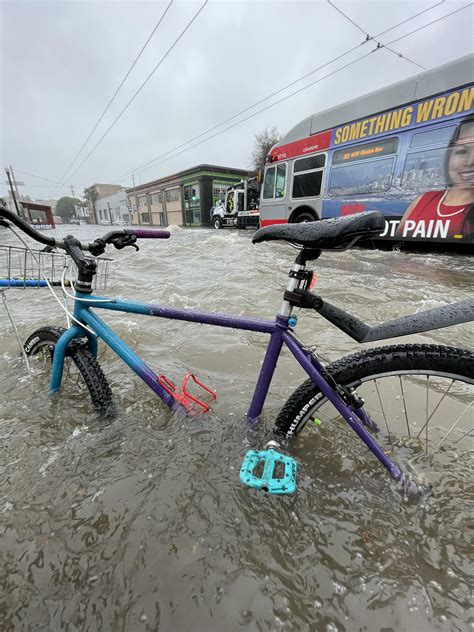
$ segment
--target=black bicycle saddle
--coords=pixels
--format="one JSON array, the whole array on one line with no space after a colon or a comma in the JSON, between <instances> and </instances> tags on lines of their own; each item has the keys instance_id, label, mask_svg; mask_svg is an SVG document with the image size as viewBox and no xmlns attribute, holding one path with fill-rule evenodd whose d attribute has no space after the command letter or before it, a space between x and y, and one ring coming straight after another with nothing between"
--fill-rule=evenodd
<instances>
[{"instance_id":1,"label":"black bicycle saddle","mask_svg":"<svg viewBox=\"0 0 474 632\"><path fill-rule=\"evenodd\" d=\"M307 248L316 249L344 249L352 245L361 238L377 237L384 230L385 224L384 214L376 210L352 215L309 222L290 224L279 224L264 227L255 232L252 242L257 243L265 241L282 240Z\"/></svg>"}]
</instances>

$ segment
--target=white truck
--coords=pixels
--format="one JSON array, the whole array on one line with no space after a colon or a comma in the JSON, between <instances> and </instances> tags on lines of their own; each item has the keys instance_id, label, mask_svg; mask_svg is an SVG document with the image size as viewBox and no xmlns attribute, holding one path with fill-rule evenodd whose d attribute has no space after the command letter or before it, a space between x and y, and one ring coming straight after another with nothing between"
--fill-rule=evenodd
<instances>
[{"instance_id":1,"label":"white truck","mask_svg":"<svg viewBox=\"0 0 474 632\"><path fill-rule=\"evenodd\" d=\"M227 189L225 200L212 207L210 214L212 223L215 229L220 229L224 227L236 227L240 229L244 229L248 226L258 228L259 224L259 202L261 183L259 177L256 177L238 182Z\"/></svg>"}]
</instances>

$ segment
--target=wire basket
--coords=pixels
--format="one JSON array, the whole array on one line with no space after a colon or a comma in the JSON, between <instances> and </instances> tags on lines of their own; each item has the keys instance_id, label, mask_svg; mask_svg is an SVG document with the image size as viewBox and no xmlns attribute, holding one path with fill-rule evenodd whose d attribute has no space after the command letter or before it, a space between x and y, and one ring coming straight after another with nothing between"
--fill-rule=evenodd
<instances>
[{"instance_id":1,"label":"wire basket","mask_svg":"<svg viewBox=\"0 0 474 632\"><path fill-rule=\"evenodd\" d=\"M77 278L77 267L68 255L57 251L27 249L26 247L4 245L0 245L0 290L11 288L38 288L47 286L46 279L53 286L61 285L65 267L69 268L64 279L67 286ZM93 290L105 290L108 282L110 259L106 258L96 258L97 266L97 272L93 280Z\"/></svg>"}]
</instances>

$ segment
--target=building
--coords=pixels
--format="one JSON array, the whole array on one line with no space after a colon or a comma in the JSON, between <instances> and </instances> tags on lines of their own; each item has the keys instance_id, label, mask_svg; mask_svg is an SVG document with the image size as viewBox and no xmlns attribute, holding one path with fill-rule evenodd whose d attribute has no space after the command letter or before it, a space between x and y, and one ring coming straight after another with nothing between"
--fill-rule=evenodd
<instances>
[{"instance_id":1,"label":"building","mask_svg":"<svg viewBox=\"0 0 474 632\"><path fill-rule=\"evenodd\" d=\"M95 191L97 199L99 199L111 195L120 191L124 188L120 185L96 183L87 188L89 191L93 189Z\"/></svg>"},{"instance_id":2,"label":"building","mask_svg":"<svg viewBox=\"0 0 474 632\"><path fill-rule=\"evenodd\" d=\"M210 208L219 201L224 199L226 190L232 184L250 176L253 172L237 169L205 164L197 166L166 177L143 184L126 190L132 223L136 225L157 225L166 226L172 224L188 226L204 226L210 224Z\"/></svg>"},{"instance_id":3,"label":"building","mask_svg":"<svg viewBox=\"0 0 474 632\"><path fill-rule=\"evenodd\" d=\"M89 213L87 214L92 220L94 224L100 221L96 210L97 206L97 201L108 196L110 196L125 189L119 185L111 184L95 183L84 190L84 195L87 200Z\"/></svg>"},{"instance_id":4,"label":"building","mask_svg":"<svg viewBox=\"0 0 474 632\"><path fill-rule=\"evenodd\" d=\"M123 223L130 224L130 218L129 209L127 203L127 196L126 191L122 190L106 197L99 198L95 203L97 218L98 223L110 223L112 224Z\"/></svg>"}]
</instances>

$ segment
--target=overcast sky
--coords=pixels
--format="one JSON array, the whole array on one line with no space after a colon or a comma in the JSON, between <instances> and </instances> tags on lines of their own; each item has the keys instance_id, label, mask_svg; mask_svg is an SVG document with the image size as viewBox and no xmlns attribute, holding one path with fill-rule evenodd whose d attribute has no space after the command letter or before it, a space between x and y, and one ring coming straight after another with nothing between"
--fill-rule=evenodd
<instances>
[{"instance_id":1,"label":"overcast sky","mask_svg":"<svg viewBox=\"0 0 474 632\"><path fill-rule=\"evenodd\" d=\"M21 189L34 199L67 194L72 183L77 192L97 181L131 186L131 172L135 173L136 183L145 182L204 162L249 169L255 134L272 125L284 134L302 118L420 72L415 64L384 49L380 50L206 142L143 171L140 166L187 141L363 42L365 35L326 1L294 2L229 2L210 0L125 113L75 174L76 169L204 2L174 1L114 102L60 188L26 173L58 182L62 177L153 29L169 2L50 1L1 2L1 167L12 164L19 179L29 186ZM373 36L432 6L433 9L380 37L384 45L470 2L406 1L333 2L365 32ZM471 6L393 44L391 48L429 69L472 52L474 16ZM242 118L364 55L376 47L372 41L246 113ZM2 184L0 195L7 193Z\"/></svg>"}]
</instances>

